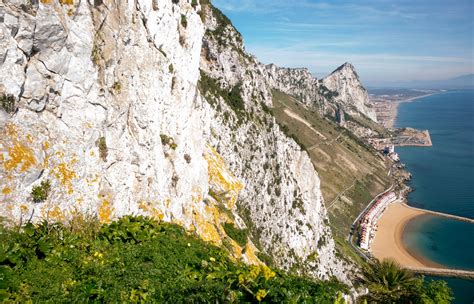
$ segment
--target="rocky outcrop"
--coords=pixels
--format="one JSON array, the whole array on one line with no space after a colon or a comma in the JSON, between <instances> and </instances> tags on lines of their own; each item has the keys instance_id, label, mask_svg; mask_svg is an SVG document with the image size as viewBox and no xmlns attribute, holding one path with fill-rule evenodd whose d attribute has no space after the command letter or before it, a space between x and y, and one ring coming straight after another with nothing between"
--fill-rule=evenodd
<instances>
[{"instance_id":1,"label":"rocky outcrop","mask_svg":"<svg viewBox=\"0 0 474 304\"><path fill-rule=\"evenodd\" d=\"M47 220L65 221L79 214L93 214L104 223L127 214L143 214L178 223L210 242L232 248L233 256L249 263L258 263L257 250L269 256L281 267L325 278L334 275L343 280L347 279L347 265L337 258L320 189L320 180L306 152L282 132L269 111L272 104L272 89L291 91L310 106L315 103L326 112L334 107L320 92L320 84L305 70L286 70L263 66L245 52L241 37L225 16L211 6L202 7L195 1L62 1L42 0L37 4L28 0L10 0L0 7L0 96L14 101L14 106L0 110L0 213L14 222ZM244 248L228 237L222 225L225 221L252 231L251 238ZM31 193L47 183L47 196L40 199ZM334 83L342 82L343 78L334 77ZM340 96L353 96L341 91Z\"/></svg>"},{"instance_id":2,"label":"rocky outcrop","mask_svg":"<svg viewBox=\"0 0 474 304\"><path fill-rule=\"evenodd\" d=\"M336 118L336 112L341 110L350 114L358 116L362 114L374 121L376 121L375 111L370 104L367 91L362 85L354 68L351 64L345 63L325 78L317 80L307 69L300 69L280 68L272 64L265 67L267 81L272 88L293 96L308 107L317 111L323 115L328 115Z\"/></svg>"},{"instance_id":3,"label":"rocky outcrop","mask_svg":"<svg viewBox=\"0 0 474 304\"><path fill-rule=\"evenodd\" d=\"M371 120L376 121L376 116L375 109L370 105L367 90L363 87L357 74L352 64L348 63L345 63L334 71L329 75L321 80L320 87L330 92L336 92L334 99L335 102L341 105L346 109L348 113L355 115L363 114L370 118Z\"/></svg>"}]
</instances>

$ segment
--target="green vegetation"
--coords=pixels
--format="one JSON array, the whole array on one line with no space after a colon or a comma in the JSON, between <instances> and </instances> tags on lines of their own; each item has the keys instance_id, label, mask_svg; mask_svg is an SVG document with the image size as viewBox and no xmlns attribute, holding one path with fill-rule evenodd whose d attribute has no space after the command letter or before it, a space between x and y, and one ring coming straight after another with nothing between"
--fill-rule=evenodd
<instances>
[{"instance_id":1,"label":"green vegetation","mask_svg":"<svg viewBox=\"0 0 474 304\"><path fill-rule=\"evenodd\" d=\"M187 20L186 16L182 14L181 15L181 25L185 28L187 28L188 23Z\"/></svg>"},{"instance_id":2,"label":"green vegetation","mask_svg":"<svg viewBox=\"0 0 474 304\"><path fill-rule=\"evenodd\" d=\"M8 113L14 113L16 109L15 101L15 97L12 95L1 95L0 98L0 106Z\"/></svg>"},{"instance_id":3,"label":"green vegetation","mask_svg":"<svg viewBox=\"0 0 474 304\"><path fill-rule=\"evenodd\" d=\"M108 154L108 148L106 142L106 138L102 136L102 137L99 138L97 142L97 145L99 149L99 155L101 159L105 162L106 162Z\"/></svg>"},{"instance_id":4,"label":"green vegetation","mask_svg":"<svg viewBox=\"0 0 474 304\"><path fill-rule=\"evenodd\" d=\"M247 244L248 240L248 230L246 229L239 229L232 224L233 223L224 223L223 227L227 235L234 240L242 247L243 247Z\"/></svg>"},{"instance_id":5,"label":"green vegetation","mask_svg":"<svg viewBox=\"0 0 474 304\"><path fill-rule=\"evenodd\" d=\"M163 146L168 146L172 149L175 150L177 147L177 145L172 137L168 136L165 134L160 134L160 136L161 142Z\"/></svg>"},{"instance_id":6,"label":"green vegetation","mask_svg":"<svg viewBox=\"0 0 474 304\"><path fill-rule=\"evenodd\" d=\"M121 91L121 87L122 89L121 83L119 81L115 81L112 87L112 88L116 93L120 93Z\"/></svg>"},{"instance_id":7,"label":"green vegetation","mask_svg":"<svg viewBox=\"0 0 474 304\"><path fill-rule=\"evenodd\" d=\"M49 180L45 180L40 183L40 185L36 186L33 187L31 195L34 202L37 203L44 202L48 197L51 187L51 185Z\"/></svg>"},{"instance_id":8,"label":"green vegetation","mask_svg":"<svg viewBox=\"0 0 474 304\"><path fill-rule=\"evenodd\" d=\"M97 222L81 219L72 221L71 225L52 224L44 222L36 226L30 223L19 229L0 228L0 301L15 303L71 302L82 303L253 303L259 302L276 303L340 303L341 294L348 291L347 287L335 281L314 281L307 278L291 275L262 266L249 266L230 261L225 251L186 233L181 227L141 217L125 217L116 222L100 227Z\"/></svg>"},{"instance_id":9,"label":"green vegetation","mask_svg":"<svg viewBox=\"0 0 474 304\"><path fill-rule=\"evenodd\" d=\"M98 65L99 62L101 58L101 51L99 46L95 41L93 47L91 54L91 59L94 64L94 65Z\"/></svg>"},{"instance_id":10,"label":"green vegetation","mask_svg":"<svg viewBox=\"0 0 474 304\"><path fill-rule=\"evenodd\" d=\"M201 92L207 99L211 104L218 108L218 100L214 99L220 96L233 111L236 115L239 123L243 121L248 118L248 116L245 110L245 104L242 98L241 93L241 85L239 84L233 87L228 90L222 88L218 81L211 77L206 74L205 72L201 71L201 76L199 82L199 88Z\"/></svg>"},{"instance_id":11,"label":"green vegetation","mask_svg":"<svg viewBox=\"0 0 474 304\"><path fill-rule=\"evenodd\" d=\"M389 260L382 261L376 261L363 269L361 280L364 285L368 287L369 293L362 298L372 303L421 303L426 304L430 303L437 304L445 304L450 303L452 299L451 292L445 281L435 281L425 282L423 277L417 277L408 270L401 268L395 261Z\"/></svg>"}]
</instances>

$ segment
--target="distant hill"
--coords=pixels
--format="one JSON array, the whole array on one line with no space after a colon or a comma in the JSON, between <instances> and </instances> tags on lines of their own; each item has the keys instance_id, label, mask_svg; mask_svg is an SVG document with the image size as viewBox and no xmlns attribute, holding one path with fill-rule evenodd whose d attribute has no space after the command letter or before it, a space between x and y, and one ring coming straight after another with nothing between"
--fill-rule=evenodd
<instances>
[{"instance_id":1,"label":"distant hill","mask_svg":"<svg viewBox=\"0 0 474 304\"><path fill-rule=\"evenodd\" d=\"M399 83L387 84L382 87L405 88L432 89L463 89L474 88L474 74L468 74L456 77L442 80L422 81L398 82Z\"/></svg>"}]
</instances>

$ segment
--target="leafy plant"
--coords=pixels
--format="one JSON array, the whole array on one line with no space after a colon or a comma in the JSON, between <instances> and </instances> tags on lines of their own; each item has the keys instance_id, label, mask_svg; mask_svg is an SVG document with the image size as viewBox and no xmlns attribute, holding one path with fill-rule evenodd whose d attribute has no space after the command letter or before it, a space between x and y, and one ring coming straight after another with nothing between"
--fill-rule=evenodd
<instances>
[{"instance_id":1,"label":"leafy plant","mask_svg":"<svg viewBox=\"0 0 474 304\"><path fill-rule=\"evenodd\" d=\"M27 302L40 303L53 301L60 303L66 302L189 303L254 303L258 302L279 303L332 303L348 290L346 286L334 281L318 281L292 275L263 266L249 266L231 261L225 251L188 234L179 226L160 222L144 217L125 217L92 232L83 233L65 225L42 223L38 225L28 224L19 230L0 227L0 296L4 301L20 303Z\"/></svg>"},{"instance_id":2,"label":"leafy plant","mask_svg":"<svg viewBox=\"0 0 474 304\"><path fill-rule=\"evenodd\" d=\"M426 283L423 277L417 277L410 271L406 269L402 269L398 263L392 260L386 259L382 261L377 260L371 264L367 265L363 270L361 278L361 282L368 287L369 293L361 298L370 302L381 303L449 303L452 299L451 292L445 283L432 282Z\"/></svg>"},{"instance_id":3,"label":"leafy plant","mask_svg":"<svg viewBox=\"0 0 474 304\"><path fill-rule=\"evenodd\" d=\"M45 180L40 183L40 185L36 186L33 187L31 195L34 202L37 203L44 202L48 197L51 187L51 185L49 180Z\"/></svg>"}]
</instances>

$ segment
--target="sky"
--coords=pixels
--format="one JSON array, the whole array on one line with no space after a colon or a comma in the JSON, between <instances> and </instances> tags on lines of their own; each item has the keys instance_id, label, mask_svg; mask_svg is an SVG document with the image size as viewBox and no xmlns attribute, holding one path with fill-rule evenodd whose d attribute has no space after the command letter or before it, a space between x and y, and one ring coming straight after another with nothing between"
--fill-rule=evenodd
<instances>
[{"instance_id":1,"label":"sky","mask_svg":"<svg viewBox=\"0 0 474 304\"><path fill-rule=\"evenodd\" d=\"M439 80L474 73L474 0L413 0L409 1L387 0L368 1L364 0L341 1L295 0L212 0L213 4L224 12L242 34L247 51L256 56L261 63L272 63L286 67L307 67L317 78L326 75L345 62L350 62L354 65L364 84L370 86L380 86L418 80Z\"/></svg>"}]
</instances>

